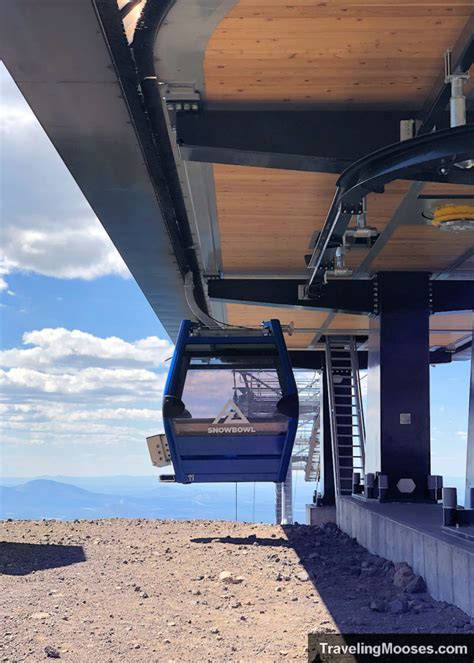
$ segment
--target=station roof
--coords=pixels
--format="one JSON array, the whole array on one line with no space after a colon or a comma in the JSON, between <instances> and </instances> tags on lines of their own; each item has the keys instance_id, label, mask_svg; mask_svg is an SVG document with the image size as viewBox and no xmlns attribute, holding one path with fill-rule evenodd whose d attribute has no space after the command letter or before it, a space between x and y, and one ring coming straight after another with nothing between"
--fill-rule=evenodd
<instances>
[{"instance_id":1,"label":"station roof","mask_svg":"<svg viewBox=\"0 0 474 663\"><path fill-rule=\"evenodd\" d=\"M399 119L413 119L426 130L447 121L443 55L450 48L455 66L467 61L472 69L474 14L472 1L326 0L208 0L179 0L167 3L83 1L63 0L18 0L3 6L2 58L169 333L174 338L180 318L191 316L185 294L184 273L189 263L194 273L198 303L225 323L249 326L274 316L297 329L287 340L290 349L316 348L325 334L368 334L369 316L337 310L312 310L298 305L276 306L270 302L249 303L249 293L242 292L241 301L208 298L207 278L291 281L308 279L305 256L313 250L315 234L322 230L333 197L341 164L354 149L354 158L391 142L399 130ZM464 280L469 288L474 278L474 232L444 232L429 223L436 205L470 201L472 186L395 180L382 192L367 195L367 224L380 233L373 247L347 250L345 259L353 280L366 279L381 271L430 271L433 280ZM298 119L289 124L288 136L272 135L272 114L291 112L304 123L311 112L315 136L326 133L330 154L323 172L311 172L306 164L292 160L291 141L299 141ZM430 316L430 348L462 348L472 337L472 312L453 311ZM176 145L182 134L173 108L185 101L195 101L201 114L209 113L210 136L215 142L205 158L185 150L189 132L184 123L182 147ZM359 113L360 133L349 146L341 137L349 113ZM270 158L259 152L259 144L273 141L288 151ZM241 128L231 133L227 111L240 112ZM473 76L466 86L469 113L474 107ZM254 151L247 149L250 137L257 143Z\"/></svg>"}]
</instances>

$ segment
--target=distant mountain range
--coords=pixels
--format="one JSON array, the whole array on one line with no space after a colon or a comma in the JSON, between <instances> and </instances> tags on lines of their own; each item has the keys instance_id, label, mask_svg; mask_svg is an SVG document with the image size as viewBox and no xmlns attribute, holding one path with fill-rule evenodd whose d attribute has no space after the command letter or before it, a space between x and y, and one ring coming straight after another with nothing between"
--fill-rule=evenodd
<instances>
[{"instance_id":1,"label":"distant mountain range","mask_svg":"<svg viewBox=\"0 0 474 663\"><path fill-rule=\"evenodd\" d=\"M105 486L107 490L90 490L74 484L50 479L35 479L14 485L10 479L2 480L0 487L0 519L68 519L123 518L222 519L231 520L235 518L235 486L227 484L192 485L188 486L168 484L159 484L155 476L148 481L138 481L134 476L129 483L125 476L113 482L109 477L95 477L84 481L92 486ZM272 522L274 517L273 485L259 485L253 506L253 485L238 486L238 519ZM300 520L304 523L304 507L302 503Z\"/></svg>"},{"instance_id":2,"label":"distant mountain range","mask_svg":"<svg viewBox=\"0 0 474 663\"><path fill-rule=\"evenodd\" d=\"M0 478L0 519L59 519L63 520L107 518L215 519L233 520L235 516L235 484L196 484L192 485L160 484L155 476L134 477L117 476L113 477L64 477L24 479ZM238 484L237 515L238 520L265 522L274 522L274 484L256 484L254 495L254 484ZM306 483L294 476L295 501L295 520L305 523L305 504L311 501L315 483ZM463 488L464 480L459 477L445 477L444 485L458 487L458 500L461 505L464 499Z\"/></svg>"}]
</instances>

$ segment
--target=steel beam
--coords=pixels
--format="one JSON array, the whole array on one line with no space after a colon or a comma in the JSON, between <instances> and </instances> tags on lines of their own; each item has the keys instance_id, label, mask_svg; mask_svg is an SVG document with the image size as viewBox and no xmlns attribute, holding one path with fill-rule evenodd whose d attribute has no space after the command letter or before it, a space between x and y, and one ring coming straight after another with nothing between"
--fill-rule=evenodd
<instances>
[{"instance_id":1,"label":"steel beam","mask_svg":"<svg viewBox=\"0 0 474 663\"><path fill-rule=\"evenodd\" d=\"M453 280L436 280L430 282L432 302L432 310L435 312L446 312L471 311L474 306L474 281L470 280L459 281Z\"/></svg>"},{"instance_id":2,"label":"steel beam","mask_svg":"<svg viewBox=\"0 0 474 663\"><path fill-rule=\"evenodd\" d=\"M322 350L293 350L289 349L289 353L290 359L293 369L323 370L325 365L325 352ZM367 369L368 354L366 351L358 351L358 360L360 369Z\"/></svg>"},{"instance_id":3,"label":"steel beam","mask_svg":"<svg viewBox=\"0 0 474 663\"><path fill-rule=\"evenodd\" d=\"M322 370L324 367L324 351L316 350L291 350L290 348L289 353L291 364L294 369L301 369ZM442 348L430 352L429 364L440 364L451 363L454 355L458 354L459 350L452 352ZM364 370L368 368L368 351L358 351L358 357L359 369ZM461 348L465 351L471 344L467 344Z\"/></svg>"},{"instance_id":4,"label":"steel beam","mask_svg":"<svg viewBox=\"0 0 474 663\"><path fill-rule=\"evenodd\" d=\"M416 111L383 111L291 110L205 110L197 112L177 112L176 117L177 139L182 159L193 161L319 172L340 173L353 162L370 153L400 140L400 121L416 117Z\"/></svg>"},{"instance_id":5,"label":"steel beam","mask_svg":"<svg viewBox=\"0 0 474 663\"><path fill-rule=\"evenodd\" d=\"M307 308L314 310L325 310L361 314L370 314L374 312L374 280L366 280L346 279L313 286L310 291L311 299L301 299L301 287L306 283L302 280L286 279L217 279L208 280L208 294L211 300L218 300L228 303L238 303ZM474 281L437 280L429 282L432 303L431 308L432 313L468 311L472 310L474 299ZM407 303L411 299L407 293Z\"/></svg>"},{"instance_id":6,"label":"steel beam","mask_svg":"<svg viewBox=\"0 0 474 663\"><path fill-rule=\"evenodd\" d=\"M349 280L341 282L332 281L321 287L319 291L313 290L314 298L310 300L300 298L299 286L304 285L304 281L291 280L253 279L211 279L208 283L208 294L210 298L228 302L237 302L251 304L275 305L279 306L307 308L314 310L332 310L351 313L371 313L373 309L373 282L369 280Z\"/></svg>"}]
</instances>

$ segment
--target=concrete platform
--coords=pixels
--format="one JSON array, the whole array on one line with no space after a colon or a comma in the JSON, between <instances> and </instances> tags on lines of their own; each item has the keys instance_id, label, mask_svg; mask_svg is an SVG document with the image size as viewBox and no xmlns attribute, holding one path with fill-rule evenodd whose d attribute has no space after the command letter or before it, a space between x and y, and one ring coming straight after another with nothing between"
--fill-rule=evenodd
<instances>
[{"instance_id":1,"label":"concrete platform","mask_svg":"<svg viewBox=\"0 0 474 663\"><path fill-rule=\"evenodd\" d=\"M317 506L314 504L306 504L306 524L314 526L329 522L333 522L336 523L337 521L336 506Z\"/></svg>"},{"instance_id":2,"label":"concrete platform","mask_svg":"<svg viewBox=\"0 0 474 663\"><path fill-rule=\"evenodd\" d=\"M438 600L442 600L458 606L470 616L474 618L474 544L470 541L443 531L441 509L439 505L421 504L368 502L354 497L340 497L337 506L337 518L338 526L370 551L394 562L406 561L414 571L425 579L430 594Z\"/></svg>"}]
</instances>

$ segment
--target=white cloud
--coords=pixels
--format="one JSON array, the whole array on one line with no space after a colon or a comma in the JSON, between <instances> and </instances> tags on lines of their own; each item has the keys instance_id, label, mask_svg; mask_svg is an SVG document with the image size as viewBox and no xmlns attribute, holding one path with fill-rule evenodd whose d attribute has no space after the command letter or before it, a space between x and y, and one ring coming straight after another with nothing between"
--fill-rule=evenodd
<instances>
[{"instance_id":1,"label":"white cloud","mask_svg":"<svg viewBox=\"0 0 474 663\"><path fill-rule=\"evenodd\" d=\"M2 427L2 443L10 448L41 445L48 449L81 445L130 447L136 451L142 449L146 459L145 436L162 431L161 402L166 376L166 359L172 352L172 347L168 340L151 337L129 342L118 337L102 338L77 330L47 328L24 333L23 341L30 348L14 348L0 352L0 383L2 395L0 406L0 420Z\"/></svg>"},{"instance_id":2,"label":"white cloud","mask_svg":"<svg viewBox=\"0 0 474 663\"><path fill-rule=\"evenodd\" d=\"M146 395L153 391L159 392L164 387L164 376L159 376L150 371L142 369L107 369L95 367L80 370L76 372L59 374L38 371L26 368L12 368L7 371L0 370L0 386L4 393L21 391L25 394L58 394L63 396L96 392L106 395L129 393L139 395Z\"/></svg>"},{"instance_id":3,"label":"white cloud","mask_svg":"<svg viewBox=\"0 0 474 663\"><path fill-rule=\"evenodd\" d=\"M155 337L149 337L133 342L128 342L118 337L100 338L91 334L76 330L71 331L63 328L46 328L41 330L24 333L23 338L23 343L34 347L23 349L16 348L0 352L0 366L11 368L28 368L41 370L45 367L50 367L54 370L64 366L89 366L93 359L96 365L103 365L119 367L138 365L152 368L163 367L164 362L172 353L172 345L169 341Z\"/></svg>"},{"instance_id":4,"label":"white cloud","mask_svg":"<svg viewBox=\"0 0 474 663\"><path fill-rule=\"evenodd\" d=\"M0 290L6 290L8 286L5 277L15 271L31 272L52 277L71 279L76 278L88 280L110 274L128 277L129 273L123 261L24 99L3 65L0 62L0 115L1 165L2 225L0 232L1 253L0 258Z\"/></svg>"},{"instance_id":5,"label":"white cloud","mask_svg":"<svg viewBox=\"0 0 474 663\"><path fill-rule=\"evenodd\" d=\"M26 103L20 104L14 99L7 99L5 93L8 87L13 85L2 66L0 75L2 95L2 102L0 108L0 132L4 135L13 134L35 124L36 120L34 115Z\"/></svg>"},{"instance_id":6,"label":"white cloud","mask_svg":"<svg viewBox=\"0 0 474 663\"><path fill-rule=\"evenodd\" d=\"M110 274L129 275L125 264L96 218L91 214L84 212L76 216L70 215L62 218L62 223L54 214L52 209L49 216L40 217L25 213L20 223L11 216L6 215L5 226L2 232L3 255L2 264L6 274L16 271L30 271L47 276L70 279L77 278L87 280Z\"/></svg>"}]
</instances>

